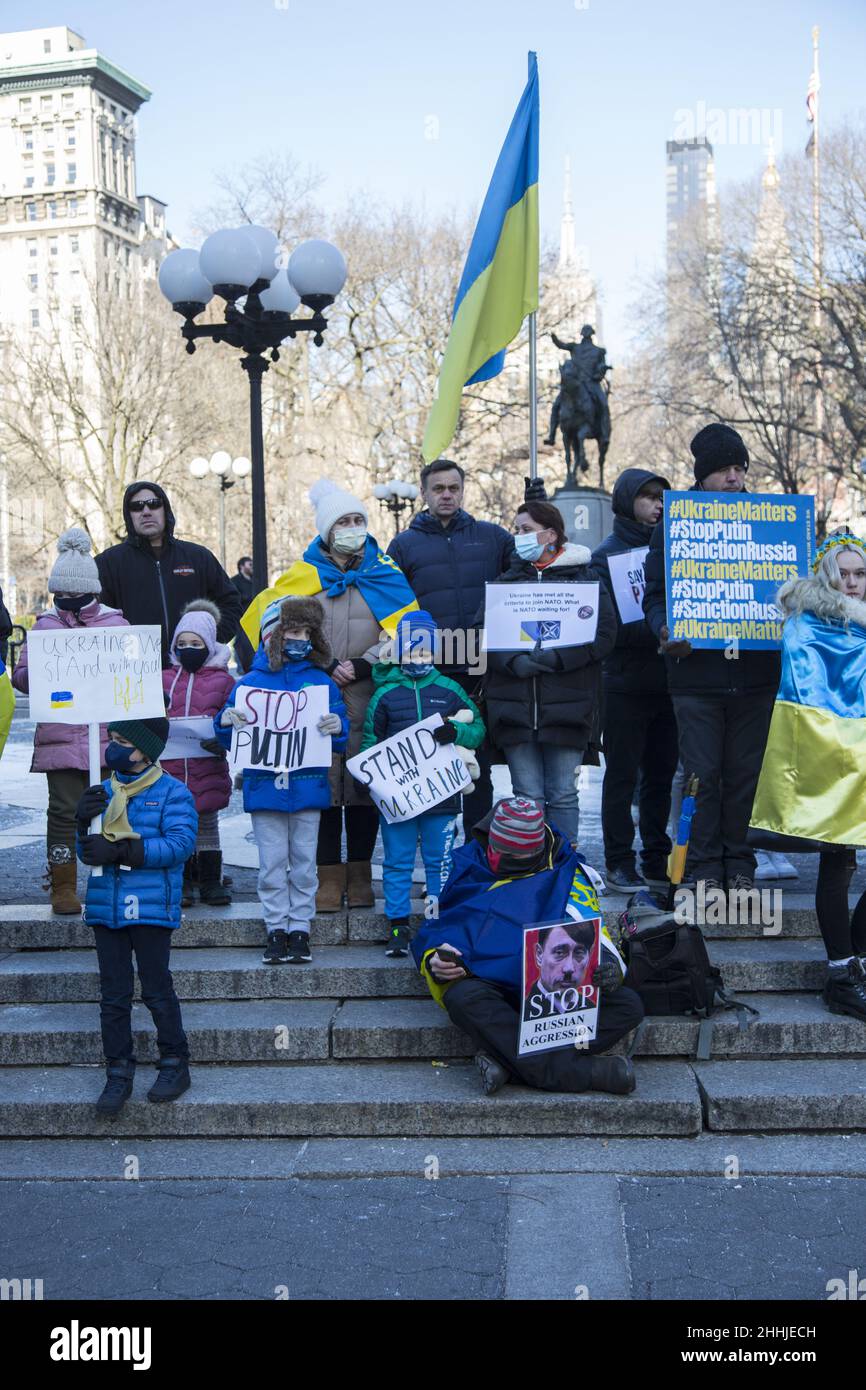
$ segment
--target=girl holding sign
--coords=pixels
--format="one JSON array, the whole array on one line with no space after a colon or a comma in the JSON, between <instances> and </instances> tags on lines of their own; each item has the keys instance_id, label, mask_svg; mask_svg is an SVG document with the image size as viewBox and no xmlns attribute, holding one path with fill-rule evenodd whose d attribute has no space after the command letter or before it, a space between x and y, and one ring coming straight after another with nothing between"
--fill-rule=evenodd
<instances>
[{"instance_id":1,"label":"girl holding sign","mask_svg":"<svg viewBox=\"0 0 866 1390\"><path fill-rule=\"evenodd\" d=\"M577 844L579 815L577 781L586 746L600 721L601 663L615 645L617 619L604 584L597 585L597 621L594 639L584 645L543 647L539 641L528 638L524 650L489 651L486 690L488 721L493 744L503 750L510 770L515 795L533 799L543 806L546 818L564 833L572 846ZM550 502L526 501L518 512L514 524L516 556L497 584L592 583L596 578L589 568L590 549L567 541L562 513Z\"/></svg>"},{"instance_id":2,"label":"girl holding sign","mask_svg":"<svg viewBox=\"0 0 866 1390\"><path fill-rule=\"evenodd\" d=\"M37 723L31 771L46 773L48 784L47 839L47 866L53 912L60 915L79 915L82 909L77 893L76 838L76 805L89 783L88 727L86 723ZM101 584L86 531L73 526L59 537L57 544L58 555L48 580L48 591L54 595L54 605L37 619L34 630L129 625L121 612L99 603ZM25 694L29 691L28 650L23 645L12 678L12 684ZM108 735L104 725L100 727L100 755L103 766Z\"/></svg>"}]
</instances>

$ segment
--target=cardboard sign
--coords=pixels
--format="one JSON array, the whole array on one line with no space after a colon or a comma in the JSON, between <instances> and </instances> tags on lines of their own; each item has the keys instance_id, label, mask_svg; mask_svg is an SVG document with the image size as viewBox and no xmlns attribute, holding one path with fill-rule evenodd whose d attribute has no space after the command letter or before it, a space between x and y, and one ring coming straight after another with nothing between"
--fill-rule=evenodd
<instances>
[{"instance_id":1,"label":"cardboard sign","mask_svg":"<svg viewBox=\"0 0 866 1390\"><path fill-rule=\"evenodd\" d=\"M598 581L583 583L542 583L508 584L486 583L485 618L483 649L490 651L529 652L538 644L544 649L584 645L595 640L599 603Z\"/></svg>"},{"instance_id":2,"label":"cardboard sign","mask_svg":"<svg viewBox=\"0 0 866 1390\"><path fill-rule=\"evenodd\" d=\"M814 547L814 498L808 496L685 492L664 492L664 536L667 620L671 640L688 640L694 648L724 648L734 641L744 649L773 649L781 646L782 621L774 597L785 580L810 573Z\"/></svg>"},{"instance_id":3,"label":"cardboard sign","mask_svg":"<svg viewBox=\"0 0 866 1390\"><path fill-rule=\"evenodd\" d=\"M31 717L40 722L80 724L102 723L108 720L165 717L165 705L162 686L161 629L155 625L129 627L84 627L36 630L27 633L29 684Z\"/></svg>"},{"instance_id":4,"label":"cardboard sign","mask_svg":"<svg viewBox=\"0 0 866 1390\"><path fill-rule=\"evenodd\" d=\"M609 556L608 561L613 591L621 622L625 624L643 620L643 599L645 583L644 568L648 546L633 549L623 553Z\"/></svg>"},{"instance_id":5,"label":"cardboard sign","mask_svg":"<svg viewBox=\"0 0 866 1390\"><path fill-rule=\"evenodd\" d=\"M536 924L524 930L522 1004L518 1051L520 1055L532 1054L560 1047L580 1045L592 1041L596 1036L600 990L590 983L599 963L601 920L599 916L580 920L572 918L549 924Z\"/></svg>"},{"instance_id":6,"label":"cardboard sign","mask_svg":"<svg viewBox=\"0 0 866 1390\"><path fill-rule=\"evenodd\" d=\"M440 744L433 738L433 730L443 724L442 715L436 714L375 745L347 761L347 769L356 780L368 788L371 797L389 824L411 820L426 811L432 810L449 798L472 787L472 780L463 761L454 744Z\"/></svg>"},{"instance_id":7,"label":"cardboard sign","mask_svg":"<svg viewBox=\"0 0 866 1390\"><path fill-rule=\"evenodd\" d=\"M289 772L311 767L330 768L332 756L331 736L318 733L317 723L329 710L328 688L322 685L308 686L298 691L276 690L242 685L237 688L234 708L247 714L248 723L233 731L229 762L231 772L246 769L269 772Z\"/></svg>"},{"instance_id":8,"label":"cardboard sign","mask_svg":"<svg viewBox=\"0 0 866 1390\"><path fill-rule=\"evenodd\" d=\"M201 741L214 738L213 719L206 717L177 717L169 719L169 737L163 754L160 760L211 758L219 756L202 748Z\"/></svg>"}]
</instances>

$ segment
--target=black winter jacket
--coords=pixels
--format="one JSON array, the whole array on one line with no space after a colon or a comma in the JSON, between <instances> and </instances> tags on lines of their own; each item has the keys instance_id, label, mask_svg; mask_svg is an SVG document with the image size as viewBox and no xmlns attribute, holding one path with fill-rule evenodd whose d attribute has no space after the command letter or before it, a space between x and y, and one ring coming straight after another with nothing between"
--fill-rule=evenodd
<instances>
[{"instance_id":1,"label":"black winter jacket","mask_svg":"<svg viewBox=\"0 0 866 1390\"><path fill-rule=\"evenodd\" d=\"M131 625L160 624L162 629L163 664L168 665L168 649L178 621L185 606L191 599L208 598L219 607L221 615L216 634L221 642L228 642L237 634L244 605L237 590L213 554L203 545L174 539L175 520L166 493L159 485L149 482L136 482L128 487L124 495L123 512L128 534L124 541L103 551L96 559L101 585L101 602L120 610ZM128 506L131 495L145 487L162 499L165 507L166 529L162 553L156 557L148 541L134 531Z\"/></svg>"},{"instance_id":2,"label":"black winter jacket","mask_svg":"<svg viewBox=\"0 0 866 1390\"><path fill-rule=\"evenodd\" d=\"M658 652L658 641L645 619L624 624L621 620L614 593L609 564L609 557L649 545L653 529L634 520L634 502L639 490L653 480L669 486L665 479L647 470L634 468L625 470L618 479L612 492L613 532L593 551L591 568L605 584L611 596L617 625L616 646L603 663L604 690L617 693L658 695L667 693L667 678L664 658Z\"/></svg>"},{"instance_id":3,"label":"black winter jacket","mask_svg":"<svg viewBox=\"0 0 866 1390\"><path fill-rule=\"evenodd\" d=\"M404 573L421 607L431 613L439 629L467 631L473 627L475 615L483 604L485 582L496 580L508 566L514 553L513 536L495 523L478 520L459 509L446 529L427 510L414 517L407 530L395 537L387 551ZM469 662L456 661L445 668L450 671L466 671Z\"/></svg>"},{"instance_id":4,"label":"black winter jacket","mask_svg":"<svg viewBox=\"0 0 866 1390\"><path fill-rule=\"evenodd\" d=\"M725 649L702 649L692 649L691 655L681 658L665 657L670 695L696 695L710 698L752 694L773 695L777 689L781 672L781 653L773 650L740 650L736 658L725 656ZM661 520L653 530L645 567L644 614L652 631L660 640L662 627L667 625L664 555L664 526Z\"/></svg>"},{"instance_id":5,"label":"black winter jacket","mask_svg":"<svg viewBox=\"0 0 866 1390\"><path fill-rule=\"evenodd\" d=\"M556 561L542 570L515 555L511 566L498 582L513 584L518 583L599 582L599 607L595 641L584 646L555 648L558 669L521 679L512 671L517 652L488 652L485 684L487 723L493 744L502 748L534 741L583 750L598 731L601 693L601 663L613 648L616 635L616 620L609 592L589 567L590 553L587 547L568 543Z\"/></svg>"}]
</instances>

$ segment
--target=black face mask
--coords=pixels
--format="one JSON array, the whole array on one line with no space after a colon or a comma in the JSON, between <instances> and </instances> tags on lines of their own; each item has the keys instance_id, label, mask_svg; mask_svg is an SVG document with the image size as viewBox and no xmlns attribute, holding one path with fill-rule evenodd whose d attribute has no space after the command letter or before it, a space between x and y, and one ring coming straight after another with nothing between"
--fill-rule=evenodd
<instances>
[{"instance_id":1,"label":"black face mask","mask_svg":"<svg viewBox=\"0 0 866 1390\"><path fill-rule=\"evenodd\" d=\"M176 653L181 666L186 672L194 673L202 668L208 657L208 652L206 648L196 648L189 647L176 649Z\"/></svg>"},{"instance_id":2,"label":"black face mask","mask_svg":"<svg viewBox=\"0 0 866 1390\"><path fill-rule=\"evenodd\" d=\"M55 596L54 601L55 606L58 610L77 613L82 607L86 606L94 601L96 594L79 594L61 597Z\"/></svg>"}]
</instances>

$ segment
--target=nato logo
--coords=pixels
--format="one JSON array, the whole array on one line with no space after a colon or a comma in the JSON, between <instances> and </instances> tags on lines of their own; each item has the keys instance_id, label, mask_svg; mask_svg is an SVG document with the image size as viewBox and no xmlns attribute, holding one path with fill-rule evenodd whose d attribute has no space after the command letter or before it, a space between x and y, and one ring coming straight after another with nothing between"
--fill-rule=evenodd
<instances>
[{"instance_id":1,"label":"nato logo","mask_svg":"<svg viewBox=\"0 0 866 1390\"><path fill-rule=\"evenodd\" d=\"M521 621L520 636L522 641L544 641L559 640L561 636L561 622L557 620L542 620L538 621Z\"/></svg>"}]
</instances>

